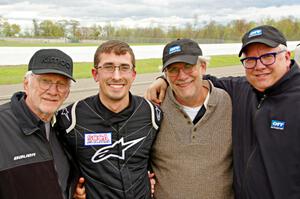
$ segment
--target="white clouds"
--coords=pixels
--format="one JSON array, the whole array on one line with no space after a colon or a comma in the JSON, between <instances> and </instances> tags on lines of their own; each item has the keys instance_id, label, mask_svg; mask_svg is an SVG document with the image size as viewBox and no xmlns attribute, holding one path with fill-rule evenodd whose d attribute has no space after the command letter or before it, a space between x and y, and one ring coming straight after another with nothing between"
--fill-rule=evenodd
<instances>
[{"instance_id":1,"label":"white clouds","mask_svg":"<svg viewBox=\"0 0 300 199\"><path fill-rule=\"evenodd\" d=\"M272 6L264 8L260 8L252 7L241 9L235 11L233 10L229 10L221 12L218 12L217 16L216 17L216 21L227 22L234 19L244 19L248 21L260 21L267 18L271 18L277 20L278 20L283 17L287 17L292 16L296 18L300 18L300 13L298 12L300 9L300 5L296 5L292 6L280 6L278 7ZM226 13L228 14L223 14Z\"/></svg>"},{"instance_id":2,"label":"white clouds","mask_svg":"<svg viewBox=\"0 0 300 199\"><path fill-rule=\"evenodd\" d=\"M83 25L104 24L109 22L114 25L132 27L148 27L159 26L163 27L176 26L183 26L188 23L194 24L196 20L198 27L212 20L221 23L226 23L235 19L244 19L248 21L258 21L261 19L269 18L278 19L282 17L292 16L300 19L300 2L297 0L286 0L284 6L281 0L267 0L263 1L257 0L233 0L229 1L219 0L143 0L111 0L107 1L89 0L33 0L29 1L15 0L0 0L0 16L6 18L9 22L26 24L32 24L32 19L43 20L48 19L55 20L66 19L68 20L73 19L77 20Z\"/></svg>"}]
</instances>

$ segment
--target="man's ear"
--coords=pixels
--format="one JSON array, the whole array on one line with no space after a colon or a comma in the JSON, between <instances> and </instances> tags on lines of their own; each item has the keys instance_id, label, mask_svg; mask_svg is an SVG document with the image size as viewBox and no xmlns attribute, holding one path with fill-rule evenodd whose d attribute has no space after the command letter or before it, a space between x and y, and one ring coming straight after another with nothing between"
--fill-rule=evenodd
<instances>
[{"instance_id":1,"label":"man's ear","mask_svg":"<svg viewBox=\"0 0 300 199\"><path fill-rule=\"evenodd\" d=\"M94 77L95 82L98 82L99 81L98 76L98 69L94 68L93 67L91 72L92 72L93 79Z\"/></svg>"},{"instance_id":2,"label":"man's ear","mask_svg":"<svg viewBox=\"0 0 300 199\"><path fill-rule=\"evenodd\" d=\"M285 58L288 60L292 59L291 58L291 52L289 51L287 51L285 55Z\"/></svg>"},{"instance_id":3,"label":"man's ear","mask_svg":"<svg viewBox=\"0 0 300 199\"><path fill-rule=\"evenodd\" d=\"M201 60L200 64L202 75L206 74L207 64L206 62L202 61Z\"/></svg>"},{"instance_id":4,"label":"man's ear","mask_svg":"<svg viewBox=\"0 0 300 199\"><path fill-rule=\"evenodd\" d=\"M132 71L132 75L134 81L136 77L136 71L135 69Z\"/></svg>"},{"instance_id":5,"label":"man's ear","mask_svg":"<svg viewBox=\"0 0 300 199\"><path fill-rule=\"evenodd\" d=\"M29 82L28 78L25 77L23 81L23 88L26 94L27 94L27 92L29 88Z\"/></svg>"},{"instance_id":6,"label":"man's ear","mask_svg":"<svg viewBox=\"0 0 300 199\"><path fill-rule=\"evenodd\" d=\"M287 65L287 70L291 69L290 68L291 60L291 53L292 52L288 51L285 53L285 57Z\"/></svg>"}]
</instances>

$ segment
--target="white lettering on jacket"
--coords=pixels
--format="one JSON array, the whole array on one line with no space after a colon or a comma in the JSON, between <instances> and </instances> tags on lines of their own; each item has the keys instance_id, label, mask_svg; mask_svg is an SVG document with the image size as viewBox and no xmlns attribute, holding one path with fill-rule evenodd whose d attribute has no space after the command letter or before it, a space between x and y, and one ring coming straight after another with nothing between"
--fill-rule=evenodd
<instances>
[{"instance_id":1,"label":"white lettering on jacket","mask_svg":"<svg viewBox=\"0 0 300 199\"><path fill-rule=\"evenodd\" d=\"M31 158L36 156L36 153L27 153L29 154L25 154L14 156L14 161L23 159L27 158Z\"/></svg>"}]
</instances>

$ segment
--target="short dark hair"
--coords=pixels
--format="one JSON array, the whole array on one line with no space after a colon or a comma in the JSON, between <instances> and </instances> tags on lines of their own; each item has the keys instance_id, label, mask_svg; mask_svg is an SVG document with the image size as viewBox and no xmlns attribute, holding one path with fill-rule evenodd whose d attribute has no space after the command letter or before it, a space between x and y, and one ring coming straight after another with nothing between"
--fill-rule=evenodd
<instances>
[{"instance_id":1,"label":"short dark hair","mask_svg":"<svg viewBox=\"0 0 300 199\"><path fill-rule=\"evenodd\" d=\"M94 55L94 67L97 67L100 61L100 55L103 53L113 53L117 55L123 55L127 53L129 53L131 57L131 62L132 60L133 67L135 67L135 56L130 46L125 42L117 40L110 40L101 44L97 49Z\"/></svg>"}]
</instances>

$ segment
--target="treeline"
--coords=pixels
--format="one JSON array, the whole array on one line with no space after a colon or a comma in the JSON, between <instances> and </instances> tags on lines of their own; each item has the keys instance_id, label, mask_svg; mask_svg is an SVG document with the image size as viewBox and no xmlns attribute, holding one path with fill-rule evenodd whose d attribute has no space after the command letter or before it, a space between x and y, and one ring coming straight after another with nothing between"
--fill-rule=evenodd
<instances>
[{"instance_id":1,"label":"treeline","mask_svg":"<svg viewBox=\"0 0 300 199\"><path fill-rule=\"evenodd\" d=\"M34 19L32 29L28 30L22 30L19 24L10 24L4 19L0 17L0 36L9 37L20 37L43 38L66 38L71 42L78 42L81 40L96 40L119 39L129 42L135 42L152 43L165 42L173 39L186 37L195 39L200 43L210 43L239 42L242 35L249 29L258 25L265 24L273 25L282 31L289 40L300 40L300 20L293 17L287 17L276 21L272 19L267 19L257 22L248 22L245 20L234 20L225 25L212 21L209 22L202 27L198 27L197 24L187 24L181 28L173 26L167 27L128 28L126 27L115 27L110 24L107 24L103 26L95 25L88 27L81 26L79 22L75 20L58 20L60 21L47 20L39 21Z\"/></svg>"}]
</instances>

